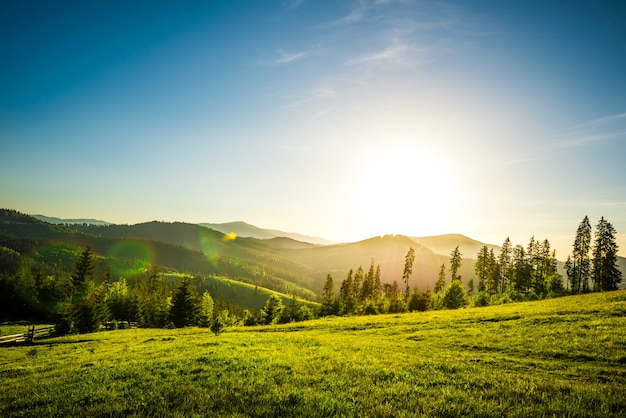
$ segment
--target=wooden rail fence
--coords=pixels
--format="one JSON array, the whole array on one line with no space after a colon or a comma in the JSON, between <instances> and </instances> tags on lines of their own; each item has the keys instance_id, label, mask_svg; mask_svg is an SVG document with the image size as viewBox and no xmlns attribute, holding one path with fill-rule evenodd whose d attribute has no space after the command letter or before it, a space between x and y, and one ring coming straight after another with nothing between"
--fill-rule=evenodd
<instances>
[{"instance_id":1,"label":"wooden rail fence","mask_svg":"<svg viewBox=\"0 0 626 418\"><path fill-rule=\"evenodd\" d=\"M4 336L0 336L0 344L9 343L18 343L25 342L32 343L34 340L51 336L56 331L54 326L45 327L36 329L35 326L31 326L26 333L22 334L16 334Z\"/></svg>"}]
</instances>

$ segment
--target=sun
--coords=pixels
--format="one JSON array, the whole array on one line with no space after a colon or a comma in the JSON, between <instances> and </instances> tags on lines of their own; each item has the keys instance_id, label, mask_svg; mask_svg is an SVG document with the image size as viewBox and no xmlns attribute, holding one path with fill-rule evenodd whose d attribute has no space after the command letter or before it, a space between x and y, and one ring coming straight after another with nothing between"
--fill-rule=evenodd
<instances>
[{"instance_id":1,"label":"sun","mask_svg":"<svg viewBox=\"0 0 626 418\"><path fill-rule=\"evenodd\" d=\"M356 209L361 225L371 233L377 235L390 234L423 235L439 234L447 230L446 226L454 195L451 185L449 171L440 158L428 149L405 146L386 149L373 153L367 158L358 178L358 205Z\"/></svg>"}]
</instances>

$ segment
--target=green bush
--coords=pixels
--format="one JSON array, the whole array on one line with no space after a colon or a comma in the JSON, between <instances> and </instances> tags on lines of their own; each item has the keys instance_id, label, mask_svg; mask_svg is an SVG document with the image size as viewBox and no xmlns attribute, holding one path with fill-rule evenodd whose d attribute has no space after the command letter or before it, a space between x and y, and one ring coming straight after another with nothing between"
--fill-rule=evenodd
<instances>
[{"instance_id":1,"label":"green bush","mask_svg":"<svg viewBox=\"0 0 626 418\"><path fill-rule=\"evenodd\" d=\"M456 309L467 305L467 302L464 288L460 280L453 280L448 286L445 290L443 297L443 306L449 309Z\"/></svg>"}]
</instances>

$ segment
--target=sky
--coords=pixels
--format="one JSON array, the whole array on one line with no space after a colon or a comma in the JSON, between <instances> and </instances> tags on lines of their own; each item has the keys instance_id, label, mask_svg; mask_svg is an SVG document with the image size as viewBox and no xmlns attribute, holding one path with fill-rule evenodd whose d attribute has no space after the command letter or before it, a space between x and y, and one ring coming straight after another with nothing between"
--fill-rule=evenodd
<instances>
[{"instance_id":1,"label":"sky","mask_svg":"<svg viewBox=\"0 0 626 418\"><path fill-rule=\"evenodd\" d=\"M418 236L458 233L499 246L508 235L514 244L527 245L531 237L548 239L562 261L571 251L575 231L586 214L594 227L602 215L615 226L621 256L626 254L626 5L618 1L413 1L409 0L146 2L110 1L0 2L0 206L26 213L69 218L91 218L130 224L154 220L216 223L240 220L262 227L319 236L341 243L387 234Z\"/></svg>"}]
</instances>

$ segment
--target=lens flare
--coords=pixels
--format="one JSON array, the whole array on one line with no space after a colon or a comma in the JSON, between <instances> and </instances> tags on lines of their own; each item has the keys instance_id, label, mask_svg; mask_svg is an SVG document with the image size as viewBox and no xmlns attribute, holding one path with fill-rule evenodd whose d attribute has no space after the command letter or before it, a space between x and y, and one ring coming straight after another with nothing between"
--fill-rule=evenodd
<instances>
[{"instance_id":1,"label":"lens flare","mask_svg":"<svg viewBox=\"0 0 626 418\"><path fill-rule=\"evenodd\" d=\"M146 244L136 241L128 240L124 240L113 245L108 252L108 262L112 272L121 277L128 277L146 271L151 264L153 259L153 255L152 251Z\"/></svg>"},{"instance_id":2,"label":"lens flare","mask_svg":"<svg viewBox=\"0 0 626 418\"><path fill-rule=\"evenodd\" d=\"M224 235L223 240L226 241L232 241L236 240L237 236L238 235L234 232L231 232L231 233Z\"/></svg>"}]
</instances>

